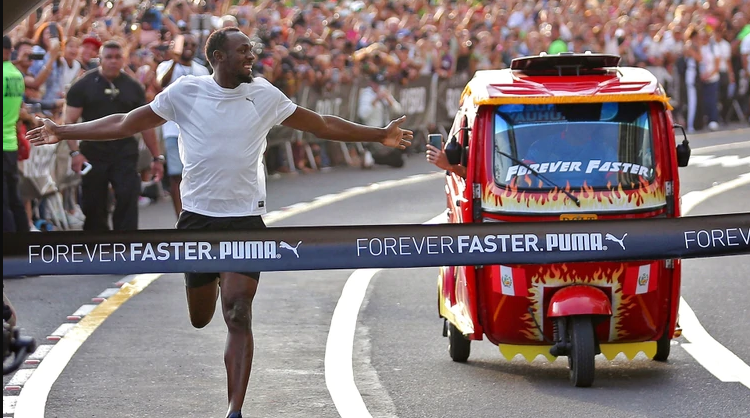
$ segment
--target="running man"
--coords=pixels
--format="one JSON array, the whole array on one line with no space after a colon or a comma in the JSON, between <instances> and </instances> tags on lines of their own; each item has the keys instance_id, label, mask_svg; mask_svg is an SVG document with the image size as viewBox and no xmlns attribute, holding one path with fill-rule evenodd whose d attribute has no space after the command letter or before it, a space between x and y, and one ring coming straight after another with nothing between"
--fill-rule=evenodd
<instances>
[{"instance_id":1,"label":"running man","mask_svg":"<svg viewBox=\"0 0 750 418\"><path fill-rule=\"evenodd\" d=\"M45 118L42 126L29 132L29 139L33 145L53 144L68 139L105 140L126 137L173 120L179 126L182 149L181 157L184 168L181 189L183 209L177 222L177 229L203 229L224 230L265 228L261 215L266 211L266 197L263 153L266 147L266 136L272 126L279 124L313 134L320 138L348 142L376 142L391 147L403 149L411 144L413 133L400 127L406 117L391 121L386 128L364 126L333 116L323 116L295 104L265 79L252 77L252 67L256 58L249 38L233 26L216 31L208 37L205 54L214 70L213 76L185 76L178 79L156 96L153 102L125 114L112 115L98 120L72 125L59 125ZM192 325L197 328L206 327L214 314L216 300L220 293L223 316L228 329L225 357L228 391L228 418L240 417L250 374L254 343L251 325L253 300L258 284L259 272L186 273L187 304Z\"/></svg>"}]
</instances>

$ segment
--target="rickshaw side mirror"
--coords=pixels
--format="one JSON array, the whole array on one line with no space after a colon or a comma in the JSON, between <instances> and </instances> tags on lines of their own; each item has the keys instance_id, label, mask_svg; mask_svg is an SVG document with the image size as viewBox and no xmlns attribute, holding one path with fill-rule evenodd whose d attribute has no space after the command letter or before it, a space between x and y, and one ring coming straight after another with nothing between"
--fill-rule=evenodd
<instances>
[{"instance_id":1,"label":"rickshaw side mirror","mask_svg":"<svg viewBox=\"0 0 750 418\"><path fill-rule=\"evenodd\" d=\"M458 142L456 136L453 136L449 142L445 145L444 152L447 158L449 164L453 165L457 165L461 163L462 157L463 148Z\"/></svg>"},{"instance_id":2,"label":"rickshaw side mirror","mask_svg":"<svg viewBox=\"0 0 750 418\"><path fill-rule=\"evenodd\" d=\"M684 127L680 125L676 124L672 126L675 130L680 129L683 135L683 139L682 143L676 146L676 152L678 167L684 167L688 166L689 161L691 154L691 149L689 145Z\"/></svg>"}]
</instances>

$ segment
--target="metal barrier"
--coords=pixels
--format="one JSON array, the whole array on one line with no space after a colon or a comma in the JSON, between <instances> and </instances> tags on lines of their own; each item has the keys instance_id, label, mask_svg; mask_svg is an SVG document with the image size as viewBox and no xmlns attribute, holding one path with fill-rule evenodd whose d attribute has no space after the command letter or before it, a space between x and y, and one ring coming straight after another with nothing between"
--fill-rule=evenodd
<instances>
[{"instance_id":1,"label":"metal barrier","mask_svg":"<svg viewBox=\"0 0 750 418\"><path fill-rule=\"evenodd\" d=\"M454 265L533 264L568 262L642 260L711 257L750 253L750 213L664 219L523 223L446 224L436 225L394 225L270 228L265 230L220 232L214 231L159 230L99 233L73 231L3 235L3 276L34 275L109 274L238 271L280 271L373 268L397 268Z\"/></svg>"}]
</instances>

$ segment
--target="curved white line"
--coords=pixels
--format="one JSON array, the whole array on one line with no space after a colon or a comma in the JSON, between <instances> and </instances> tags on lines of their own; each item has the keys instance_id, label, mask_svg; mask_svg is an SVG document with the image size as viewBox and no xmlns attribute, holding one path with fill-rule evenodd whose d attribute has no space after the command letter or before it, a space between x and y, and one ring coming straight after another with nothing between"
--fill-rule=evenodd
<instances>
[{"instance_id":1,"label":"curved white line","mask_svg":"<svg viewBox=\"0 0 750 418\"><path fill-rule=\"evenodd\" d=\"M345 284L333 314L326 345L324 368L326 385L338 412L341 417L371 417L354 380L353 365L353 345L359 311L365 296L370 280L382 269L358 269L351 274Z\"/></svg>"},{"instance_id":2,"label":"curved white line","mask_svg":"<svg viewBox=\"0 0 750 418\"><path fill-rule=\"evenodd\" d=\"M398 180L388 180L364 186L354 187L339 193L321 196L315 199L311 202L305 202L297 203L284 209L267 213L263 218L267 224L280 221L287 218L343 200L364 194L380 190L384 190L439 178L445 175L444 172L435 172L433 173L413 175L406 178Z\"/></svg>"},{"instance_id":3,"label":"curved white line","mask_svg":"<svg viewBox=\"0 0 750 418\"><path fill-rule=\"evenodd\" d=\"M326 345L325 364L325 379L328 390L341 417L368 418L372 417L365 404L354 380L353 365L353 346L358 317L370 281L381 269L357 269L348 278L333 314ZM441 223L447 219L447 214L444 212L424 223L428 224Z\"/></svg>"},{"instance_id":4,"label":"curved white line","mask_svg":"<svg viewBox=\"0 0 750 418\"><path fill-rule=\"evenodd\" d=\"M697 154L701 154L710 152L721 151L736 149L746 148L750 146L750 141L743 141L741 142L736 142L725 144L716 145L694 148L692 149L693 153Z\"/></svg>"},{"instance_id":5,"label":"curved white line","mask_svg":"<svg viewBox=\"0 0 750 418\"><path fill-rule=\"evenodd\" d=\"M695 191L687 193L681 197L681 206L683 216L689 212L702 202L717 195L738 187L745 185L750 184L750 172L741 175L737 178L701 191Z\"/></svg>"},{"instance_id":6,"label":"curved white line","mask_svg":"<svg viewBox=\"0 0 750 418\"><path fill-rule=\"evenodd\" d=\"M681 345L697 362L722 382L738 382L750 389L750 367L732 352L717 341L708 333L699 321L695 313L682 296L679 307L679 321L682 328L682 335L690 342ZM750 183L750 173L745 173L738 178L707 189L688 193L682 197L682 212L684 216L702 202L719 194Z\"/></svg>"}]
</instances>

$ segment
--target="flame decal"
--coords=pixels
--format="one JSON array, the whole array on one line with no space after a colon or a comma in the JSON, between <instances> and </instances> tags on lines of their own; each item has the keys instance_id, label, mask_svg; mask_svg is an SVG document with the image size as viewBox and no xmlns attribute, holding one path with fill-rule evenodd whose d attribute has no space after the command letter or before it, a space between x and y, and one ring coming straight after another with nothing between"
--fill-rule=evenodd
<instances>
[{"instance_id":1,"label":"flame decal","mask_svg":"<svg viewBox=\"0 0 750 418\"><path fill-rule=\"evenodd\" d=\"M615 187L608 183L608 189L598 191L585 183L579 190L572 190L570 184L566 182L565 191L570 192L577 196L580 201L581 207L576 206L563 190L555 188L547 192L519 191L516 184L509 185L505 188L499 188L493 184L488 184L484 189L482 200L482 208L489 211L503 211L535 213L558 212L600 212L655 208L663 206L666 202L666 195L665 190L661 183L657 181L649 183L644 180L638 184L630 184L631 189L625 190L620 183ZM527 175L521 180L528 186L532 185L531 177ZM656 171L658 179L661 171L658 165Z\"/></svg>"},{"instance_id":2,"label":"flame decal","mask_svg":"<svg viewBox=\"0 0 750 418\"><path fill-rule=\"evenodd\" d=\"M613 317L610 324L609 341L614 341L628 337L624 322L629 317L628 312L635 312L638 307L634 296L623 295L622 287L626 265L618 262L610 267L599 268L591 272L582 272L566 264L558 264L535 267L536 271L531 272L527 271L531 276L532 287L529 291L530 309L534 317L527 312L522 318L525 328L522 332L525 337L533 341L542 341L543 339L534 321L535 317L537 323L542 324L544 315L543 309L544 293L544 288L554 288L577 284L584 284L611 289Z\"/></svg>"}]
</instances>

